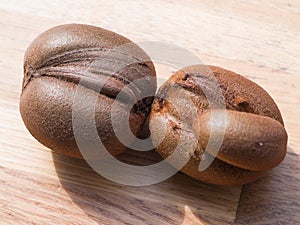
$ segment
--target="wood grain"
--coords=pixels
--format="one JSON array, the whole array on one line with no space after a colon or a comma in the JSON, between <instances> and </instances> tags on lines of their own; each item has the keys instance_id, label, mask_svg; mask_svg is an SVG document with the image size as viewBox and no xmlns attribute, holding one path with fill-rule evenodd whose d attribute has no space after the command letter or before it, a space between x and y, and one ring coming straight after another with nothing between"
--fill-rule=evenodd
<instances>
[{"instance_id":1,"label":"wood grain","mask_svg":"<svg viewBox=\"0 0 300 225\"><path fill-rule=\"evenodd\" d=\"M0 65L1 71L0 94L0 224L182 224L283 224L299 224L300 220L299 190L300 182L299 170L300 144L300 79L299 75L300 71L300 0L241 1L203 0L199 1L189 0L182 2L172 0L166 1L81 1L15 1L1 0L0 5L1 24L0 39ZM118 185L102 178L89 168L85 162L54 154L35 140L24 127L18 111L18 104L22 81L24 52L31 41L41 32L53 26L69 22L87 23L107 28L123 35L137 42L146 40L167 42L183 47L198 56L204 63L220 66L242 74L259 84L268 91L278 104L282 113L289 136L289 153L282 164L270 172L268 176L252 184L245 185L240 199L241 187L226 188L203 184L180 173L160 184L137 188ZM145 157L129 152L119 158L130 161L151 163L158 159L153 152ZM167 78L174 68L167 68L156 62L158 76Z\"/></svg>"},{"instance_id":2,"label":"wood grain","mask_svg":"<svg viewBox=\"0 0 300 225\"><path fill-rule=\"evenodd\" d=\"M300 156L294 153L290 150L282 164L270 172L268 176L254 183L243 186L243 191L240 200L240 205L237 214L236 222L240 224L299 224L300 218L300 194L299 190L300 176L299 178L300 170Z\"/></svg>"}]
</instances>

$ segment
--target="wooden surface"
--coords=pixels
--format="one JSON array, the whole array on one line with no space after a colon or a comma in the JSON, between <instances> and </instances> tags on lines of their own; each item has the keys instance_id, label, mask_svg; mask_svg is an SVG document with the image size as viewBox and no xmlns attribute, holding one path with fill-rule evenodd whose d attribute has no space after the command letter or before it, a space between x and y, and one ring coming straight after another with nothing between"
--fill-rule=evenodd
<instances>
[{"instance_id":1,"label":"wooden surface","mask_svg":"<svg viewBox=\"0 0 300 225\"><path fill-rule=\"evenodd\" d=\"M300 1L271 0L267 1L225 1L221 0L183 1L121 1L114 0L106 1L15 1L1 0L0 5L1 24L0 37L0 66L1 70L0 95L0 224L198 224L300 224L300 72ZM286 159L265 178L242 187L225 188L204 184L179 173L162 183L146 187L131 187L115 184L99 176L82 161L69 158L52 153L33 138L23 125L18 110L18 104L22 80L23 54L30 42L41 32L53 26L71 22L86 23L104 27L126 36L135 41L163 41L181 46L195 54L205 63L216 65L241 73L265 88L277 102L283 115L289 136L288 151ZM156 155L149 153L145 156L135 155L130 152L120 158L149 163L156 161ZM157 65L158 76L166 77L170 76L161 65Z\"/></svg>"}]
</instances>

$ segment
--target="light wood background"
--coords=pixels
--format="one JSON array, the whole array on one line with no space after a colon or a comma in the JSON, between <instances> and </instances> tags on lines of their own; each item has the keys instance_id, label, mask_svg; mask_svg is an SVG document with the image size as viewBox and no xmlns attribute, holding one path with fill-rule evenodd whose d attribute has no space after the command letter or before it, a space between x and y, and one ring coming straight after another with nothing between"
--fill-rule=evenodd
<instances>
[{"instance_id":1,"label":"light wood background","mask_svg":"<svg viewBox=\"0 0 300 225\"><path fill-rule=\"evenodd\" d=\"M207 0L165 1L119 1L115 0L105 1L56 1L26 1L0 0L0 7L0 56L1 79L0 84L0 224L233 224L300 224L300 71L300 0L239 1ZM18 111L18 104L22 80L23 54L30 42L41 32L53 26L72 22L92 24L106 28L126 36L134 41L163 41L181 46L195 54L205 63L221 66L244 75L264 87L277 102L283 115L289 136L288 151L286 159L266 177L254 183L239 187L227 188L204 184L194 180L180 173L162 183L146 187L129 187L116 184L104 179L91 170L85 162L54 154L35 140L24 127ZM120 157L124 160L134 160L143 163L150 163L155 161L157 157L153 152L145 156L129 153ZM158 65L158 77L169 77L168 73Z\"/></svg>"}]
</instances>

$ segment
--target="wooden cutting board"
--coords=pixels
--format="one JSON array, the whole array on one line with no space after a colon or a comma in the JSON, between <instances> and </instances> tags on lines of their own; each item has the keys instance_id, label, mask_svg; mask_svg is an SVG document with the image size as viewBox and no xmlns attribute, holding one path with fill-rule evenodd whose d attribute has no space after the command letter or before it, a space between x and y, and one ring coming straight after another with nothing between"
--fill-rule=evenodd
<instances>
[{"instance_id":1,"label":"wooden cutting board","mask_svg":"<svg viewBox=\"0 0 300 225\"><path fill-rule=\"evenodd\" d=\"M188 0L183 3L176 1L114 1L13 1L1 0L0 5L1 24L0 37L0 68L1 72L0 95L0 224L234 224L300 224L300 62L300 1L271 0L267 1L234 1L210 0L194 1ZM109 29L128 37L134 41L161 41L183 47L198 56L203 63L217 65L239 73L258 83L268 91L278 104L283 116L289 136L288 153L283 163L269 173L267 177L242 187L221 187L202 183L180 173L161 183L144 187L132 187L120 185L107 180L96 173L83 161L55 154L37 142L28 132L22 122L18 108L19 97L21 89L24 52L31 41L41 32L53 26L72 22L91 24ZM154 163L158 157L153 151L144 155L128 152L120 156L123 160L145 163ZM156 62L158 77L168 78L171 70Z\"/></svg>"}]
</instances>

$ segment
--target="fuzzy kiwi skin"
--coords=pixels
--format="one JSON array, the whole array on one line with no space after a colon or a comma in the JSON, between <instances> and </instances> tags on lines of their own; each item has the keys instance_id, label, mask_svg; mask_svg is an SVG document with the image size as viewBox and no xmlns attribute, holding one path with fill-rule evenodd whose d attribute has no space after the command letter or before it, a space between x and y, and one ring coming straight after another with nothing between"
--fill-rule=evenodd
<instances>
[{"instance_id":1,"label":"fuzzy kiwi skin","mask_svg":"<svg viewBox=\"0 0 300 225\"><path fill-rule=\"evenodd\" d=\"M214 110L215 117L221 118L221 114L225 115L225 123L221 123L212 119L212 111L199 115L198 128L196 125L195 129L199 128L199 143L205 150L212 130L217 130L216 135L221 135L218 131L223 130L225 131L223 141L218 153L217 158L229 164L245 169L256 171L263 171L271 169L279 164L284 158L286 154L287 142L287 134L283 126L276 120L272 119L269 117L248 113L229 110ZM221 129L220 124L223 126Z\"/></svg>"},{"instance_id":2,"label":"fuzzy kiwi skin","mask_svg":"<svg viewBox=\"0 0 300 225\"><path fill-rule=\"evenodd\" d=\"M265 172L279 164L285 158L287 142L287 134L284 128L282 117L276 104L267 92L257 84L240 75L225 69L213 66L195 65L183 69L172 75L160 88L153 103L150 118L150 129L153 142L157 145L156 150L164 159L172 154L181 135L182 139L190 140L195 139L199 143L195 149L191 149L188 141L184 142L183 153L191 157L187 164L180 171L201 181L214 184L231 186L240 185L254 181L263 176ZM225 135L219 152L210 166L201 173L198 168L213 127L218 128L220 122L211 123L212 113L226 115L225 125ZM226 109L210 109L209 103L201 87L206 87L209 81L208 77L212 75L217 80L225 100ZM172 99L182 100L182 107L185 112L183 118L179 118L178 111L167 99ZM185 101L179 88L192 100L193 105ZM166 134L163 139L159 127L166 127ZM192 110L194 106L198 111L195 119ZM157 142L162 139L161 143Z\"/></svg>"},{"instance_id":3,"label":"fuzzy kiwi skin","mask_svg":"<svg viewBox=\"0 0 300 225\"><path fill-rule=\"evenodd\" d=\"M126 38L113 32L94 26L79 24L68 24L52 28L39 35L29 46L24 56L24 75L22 91L20 98L20 112L25 125L32 135L40 142L54 151L73 157L82 158L74 137L72 121L72 115L73 101L78 85L81 85L85 92L81 99L92 98L97 100L95 106L95 123L99 136L107 149L113 156L123 152L126 148L115 135L110 118L110 111L113 103L117 104L117 117L121 119L127 110L128 112L127 101L136 102L142 92L147 92L149 96L153 96L156 89L156 79L149 79L149 82L140 83L141 86L124 91L124 100L114 100L126 84L141 78L156 77L154 66L145 52L132 42ZM136 62L121 69L114 74L105 82L107 66L102 59L108 57L106 53L127 44L131 46L130 50L125 53L124 57L135 58ZM130 111L130 125L133 133L138 137L147 120L153 98L149 97L137 102ZM87 144L97 140L91 140L91 128L83 126L79 134ZM108 59L112 68L119 66L118 62L124 58L120 57L116 60ZM83 122L87 116L84 112L79 112ZM99 94L97 88L99 84L105 84ZM78 84L83 77L86 82ZM86 73L92 67L93 73ZM86 107L82 101L82 108Z\"/></svg>"}]
</instances>

